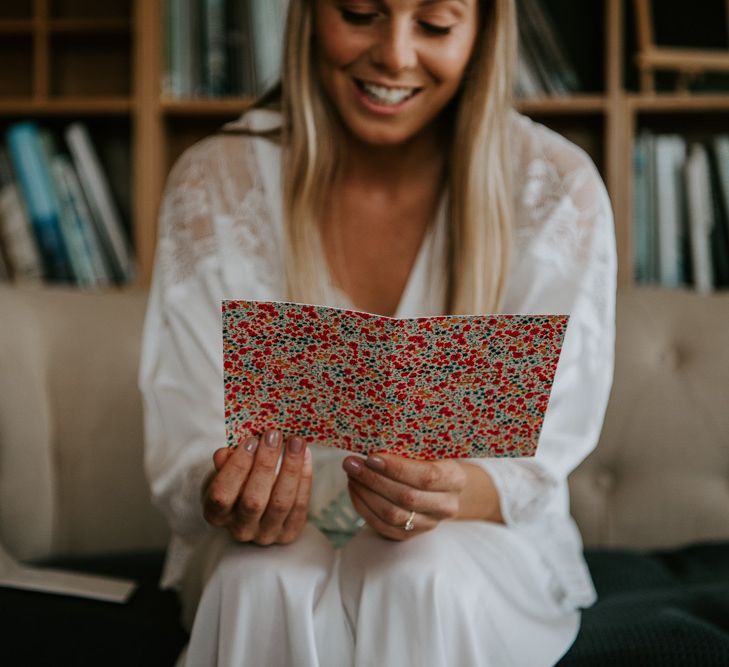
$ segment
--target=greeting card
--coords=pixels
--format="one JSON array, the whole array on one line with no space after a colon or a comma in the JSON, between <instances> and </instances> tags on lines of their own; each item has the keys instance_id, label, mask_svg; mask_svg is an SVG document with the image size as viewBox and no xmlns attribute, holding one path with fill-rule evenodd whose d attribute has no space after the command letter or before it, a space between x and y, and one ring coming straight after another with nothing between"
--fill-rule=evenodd
<instances>
[{"instance_id":1,"label":"greeting card","mask_svg":"<svg viewBox=\"0 0 729 667\"><path fill-rule=\"evenodd\" d=\"M243 437L277 427L287 436L297 434L306 440L361 453L382 450L419 459L534 456L569 317L562 315L457 315L398 319L350 310L282 302L228 300L222 302L226 432L229 445L237 444Z\"/></svg>"}]
</instances>

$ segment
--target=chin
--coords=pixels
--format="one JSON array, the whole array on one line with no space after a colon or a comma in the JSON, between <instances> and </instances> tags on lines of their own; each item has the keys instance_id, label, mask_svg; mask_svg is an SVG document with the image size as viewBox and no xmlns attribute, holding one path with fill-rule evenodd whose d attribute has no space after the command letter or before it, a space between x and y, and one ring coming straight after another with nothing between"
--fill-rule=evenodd
<instances>
[{"instance_id":1,"label":"chin","mask_svg":"<svg viewBox=\"0 0 729 667\"><path fill-rule=\"evenodd\" d=\"M345 118L345 124L350 134L363 143L379 147L397 146L406 143L415 137L420 132L422 128L405 128L376 123L364 122L346 122Z\"/></svg>"}]
</instances>

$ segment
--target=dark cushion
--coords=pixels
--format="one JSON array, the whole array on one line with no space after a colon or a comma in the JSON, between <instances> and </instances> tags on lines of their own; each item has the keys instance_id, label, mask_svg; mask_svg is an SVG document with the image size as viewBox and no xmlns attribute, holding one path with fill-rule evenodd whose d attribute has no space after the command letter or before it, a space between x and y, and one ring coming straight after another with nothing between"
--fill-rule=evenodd
<instances>
[{"instance_id":1,"label":"dark cushion","mask_svg":"<svg viewBox=\"0 0 729 667\"><path fill-rule=\"evenodd\" d=\"M653 552L643 554L625 550L587 550L585 555L598 593L598 603L583 612L582 626L573 647L558 664L563 667L598 667L612 665L623 667L697 667L729 665L729 543L699 544L678 550Z\"/></svg>"},{"instance_id":2,"label":"dark cushion","mask_svg":"<svg viewBox=\"0 0 729 667\"><path fill-rule=\"evenodd\" d=\"M133 579L140 585L126 605L72 597L0 588L0 625L2 637L0 644L0 665L119 666L172 666L188 637L179 622L180 609L175 592L157 589L164 553L145 553L84 559L80 558L56 560L46 565L75 571Z\"/></svg>"}]
</instances>

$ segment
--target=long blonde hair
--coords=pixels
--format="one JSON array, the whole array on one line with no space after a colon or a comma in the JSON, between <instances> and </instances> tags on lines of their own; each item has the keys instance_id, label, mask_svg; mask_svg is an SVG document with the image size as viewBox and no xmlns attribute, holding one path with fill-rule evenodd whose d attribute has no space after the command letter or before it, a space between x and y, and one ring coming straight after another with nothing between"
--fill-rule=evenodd
<instances>
[{"instance_id":1,"label":"long blonde hair","mask_svg":"<svg viewBox=\"0 0 729 667\"><path fill-rule=\"evenodd\" d=\"M455 119L448 162L449 221L447 313L462 314L497 312L503 297L509 260L512 213L511 164L509 150L509 117L512 100L512 75L516 49L516 22L514 0L479 0L480 30L459 92L450 107ZM322 88L315 63L312 0L290 0L286 29L281 87L253 106L269 106L272 98L282 111L281 139L288 152L282 166L284 223L287 238L283 261L287 299L298 302L323 303L325 263L318 219L343 157L339 154L341 125Z\"/></svg>"}]
</instances>

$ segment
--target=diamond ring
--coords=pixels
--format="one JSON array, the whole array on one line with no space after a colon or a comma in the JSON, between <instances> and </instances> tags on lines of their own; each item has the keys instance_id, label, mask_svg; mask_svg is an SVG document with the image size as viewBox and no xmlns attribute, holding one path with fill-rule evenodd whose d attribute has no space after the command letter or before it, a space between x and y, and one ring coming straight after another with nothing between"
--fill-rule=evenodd
<instances>
[{"instance_id":1,"label":"diamond ring","mask_svg":"<svg viewBox=\"0 0 729 667\"><path fill-rule=\"evenodd\" d=\"M414 518L417 512L411 511L409 515L407 520L404 525L404 530L408 532L415 530L414 522Z\"/></svg>"}]
</instances>

